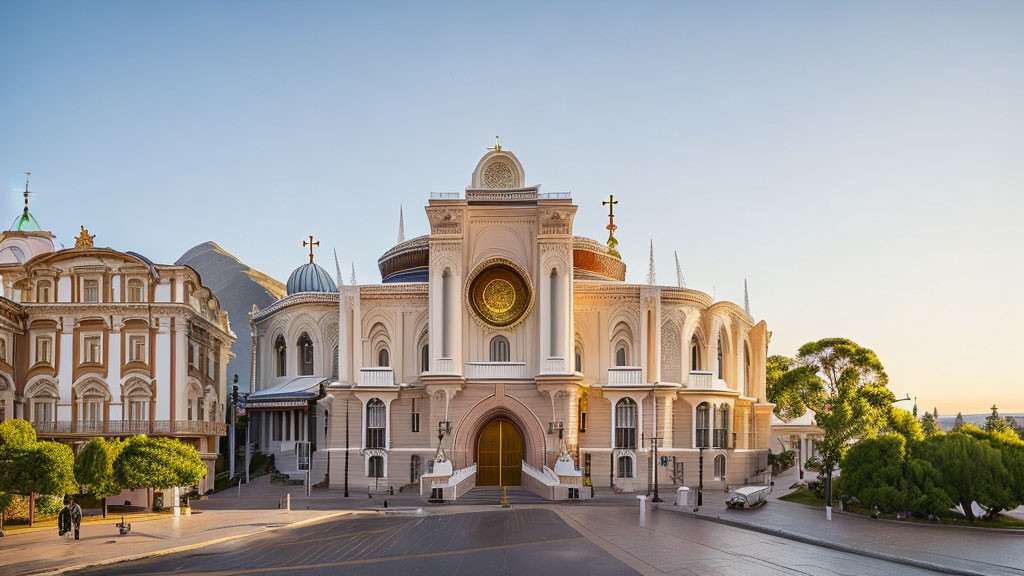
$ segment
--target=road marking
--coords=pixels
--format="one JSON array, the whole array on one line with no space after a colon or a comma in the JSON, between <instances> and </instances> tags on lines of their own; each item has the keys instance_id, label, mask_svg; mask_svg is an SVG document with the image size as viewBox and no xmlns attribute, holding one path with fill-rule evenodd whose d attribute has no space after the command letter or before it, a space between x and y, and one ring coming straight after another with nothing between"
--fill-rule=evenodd
<instances>
[{"instance_id":1,"label":"road marking","mask_svg":"<svg viewBox=\"0 0 1024 576\"><path fill-rule=\"evenodd\" d=\"M497 545L447 551L401 555L384 557L301 565L289 565L208 572L187 572L207 576L231 576L235 575L287 571L297 571L372 564L402 560L419 559L511 549L550 544L559 544L588 541L585 537L581 537L547 540L513 544ZM173 575L179 575L185 573L182 569L159 573L150 573L150 576Z\"/></svg>"}]
</instances>

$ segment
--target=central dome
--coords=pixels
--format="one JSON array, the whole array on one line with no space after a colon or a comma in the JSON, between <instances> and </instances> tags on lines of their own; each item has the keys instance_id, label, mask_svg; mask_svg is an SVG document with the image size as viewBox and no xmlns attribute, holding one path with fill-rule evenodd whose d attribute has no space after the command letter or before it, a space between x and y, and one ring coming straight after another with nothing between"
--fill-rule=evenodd
<instances>
[{"instance_id":1,"label":"central dome","mask_svg":"<svg viewBox=\"0 0 1024 576\"><path fill-rule=\"evenodd\" d=\"M299 293L337 293L338 289L335 283L324 269L314 263L310 262L294 270L287 282L286 287L288 295Z\"/></svg>"}]
</instances>

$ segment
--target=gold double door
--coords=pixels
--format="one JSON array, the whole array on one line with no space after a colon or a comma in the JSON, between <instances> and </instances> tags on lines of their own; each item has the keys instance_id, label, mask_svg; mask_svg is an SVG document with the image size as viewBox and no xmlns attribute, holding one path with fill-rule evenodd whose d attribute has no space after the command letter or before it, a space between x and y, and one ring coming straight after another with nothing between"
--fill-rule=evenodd
<instances>
[{"instance_id":1,"label":"gold double door","mask_svg":"<svg viewBox=\"0 0 1024 576\"><path fill-rule=\"evenodd\" d=\"M523 458L523 441L520 432L511 421L504 419L497 419L490 422L479 435L477 445L477 486L521 486L521 465Z\"/></svg>"}]
</instances>

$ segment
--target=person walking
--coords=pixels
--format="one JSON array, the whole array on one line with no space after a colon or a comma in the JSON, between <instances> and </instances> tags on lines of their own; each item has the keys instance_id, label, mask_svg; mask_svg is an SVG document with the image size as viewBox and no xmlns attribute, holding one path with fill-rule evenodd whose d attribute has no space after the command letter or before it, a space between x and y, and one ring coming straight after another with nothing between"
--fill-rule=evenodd
<instances>
[{"instance_id":1,"label":"person walking","mask_svg":"<svg viewBox=\"0 0 1024 576\"><path fill-rule=\"evenodd\" d=\"M71 520L71 516L70 497L66 496L64 498L64 506L60 511L58 515L58 526L59 536L63 536L69 532L70 532L72 523Z\"/></svg>"},{"instance_id":2,"label":"person walking","mask_svg":"<svg viewBox=\"0 0 1024 576\"><path fill-rule=\"evenodd\" d=\"M70 511L70 517L74 532L74 540L80 540L80 528L83 515L82 509L78 503L72 499Z\"/></svg>"}]
</instances>

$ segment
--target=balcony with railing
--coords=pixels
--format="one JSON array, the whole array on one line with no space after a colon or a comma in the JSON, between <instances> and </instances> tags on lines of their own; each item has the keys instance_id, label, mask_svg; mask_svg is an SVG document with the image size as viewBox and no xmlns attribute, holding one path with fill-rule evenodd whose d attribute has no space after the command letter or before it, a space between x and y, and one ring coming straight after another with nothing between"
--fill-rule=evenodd
<instances>
[{"instance_id":1,"label":"balcony with railing","mask_svg":"<svg viewBox=\"0 0 1024 576\"><path fill-rule=\"evenodd\" d=\"M227 431L225 422L180 420L176 421L162 420L149 421L141 420L122 421L118 420L106 421L84 420L82 421L55 421L35 422L31 423L37 434L42 436L71 435L116 436L140 434L169 434L223 435Z\"/></svg>"},{"instance_id":2,"label":"balcony with railing","mask_svg":"<svg viewBox=\"0 0 1024 576\"><path fill-rule=\"evenodd\" d=\"M360 373L359 386L375 387L386 386L395 386L394 370L389 367L369 367L360 369Z\"/></svg>"},{"instance_id":3,"label":"balcony with railing","mask_svg":"<svg viewBox=\"0 0 1024 576\"><path fill-rule=\"evenodd\" d=\"M465 368L464 375L466 379L475 379L479 380L496 379L527 379L526 362L465 362Z\"/></svg>"},{"instance_id":4,"label":"balcony with railing","mask_svg":"<svg viewBox=\"0 0 1024 576\"><path fill-rule=\"evenodd\" d=\"M724 380L715 377L713 372L707 371L692 371L689 372L685 388L692 390L728 390L730 389Z\"/></svg>"},{"instance_id":5,"label":"balcony with railing","mask_svg":"<svg viewBox=\"0 0 1024 576\"><path fill-rule=\"evenodd\" d=\"M644 385L643 379L642 368L638 367L612 367L608 369L608 386L640 386Z\"/></svg>"}]
</instances>

